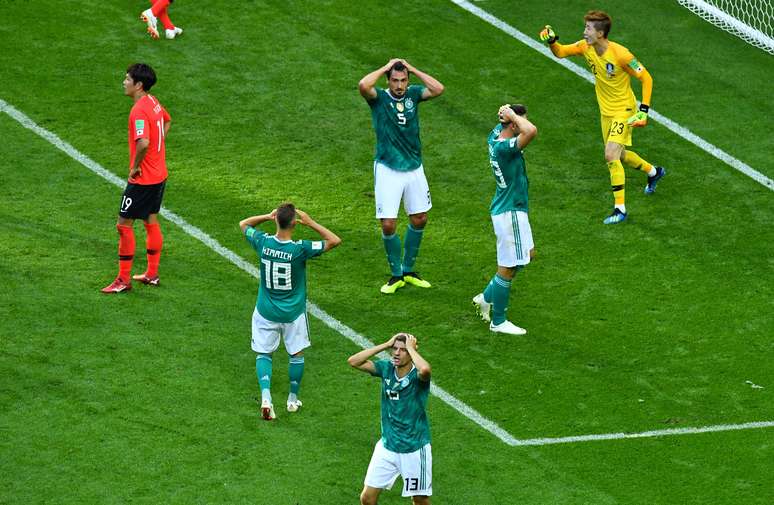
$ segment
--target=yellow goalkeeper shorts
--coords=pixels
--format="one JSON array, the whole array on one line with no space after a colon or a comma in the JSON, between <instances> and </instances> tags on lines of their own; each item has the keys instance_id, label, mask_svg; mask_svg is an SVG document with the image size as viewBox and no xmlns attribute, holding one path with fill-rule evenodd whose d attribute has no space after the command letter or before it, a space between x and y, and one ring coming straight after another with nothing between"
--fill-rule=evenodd
<instances>
[{"instance_id":1,"label":"yellow goalkeeper shorts","mask_svg":"<svg viewBox=\"0 0 774 505\"><path fill-rule=\"evenodd\" d=\"M624 115L608 116L602 115L600 119L601 123L602 135L604 143L613 142L626 146L632 146L632 128L628 125L627 120L634 113L628 113Z\"/></svg>"}]
</instances>

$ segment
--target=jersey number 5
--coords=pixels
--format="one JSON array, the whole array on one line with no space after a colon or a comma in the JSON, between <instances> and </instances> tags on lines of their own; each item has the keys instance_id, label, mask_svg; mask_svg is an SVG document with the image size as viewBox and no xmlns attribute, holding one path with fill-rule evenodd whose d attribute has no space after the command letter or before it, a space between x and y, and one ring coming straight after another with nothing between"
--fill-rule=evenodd
<instances>
[{"instance_id":1,"label":"jersey number 5","mask_svg":"<svg viewBox=\"0 0 774 505\"><path fill-rule=\"evenodd\" d=\"M407 120L404 113L403 113L397 112L399 113L396 113L398 120L398 124L401 125L405 125L407 121Z\"/></svg>"},{"instance_id":2,"label":"jersey number 5","mask_svg":"<svg viewBox=\"0 0 774 505\"><path fill-rule=\"evenodd\" d=\"M265 266L263 277L267 289L283 290L283 291L292 289L291 273L291 264L284 262L274 262L262 258L261 263Z\"/></svg>"}]
</instances>

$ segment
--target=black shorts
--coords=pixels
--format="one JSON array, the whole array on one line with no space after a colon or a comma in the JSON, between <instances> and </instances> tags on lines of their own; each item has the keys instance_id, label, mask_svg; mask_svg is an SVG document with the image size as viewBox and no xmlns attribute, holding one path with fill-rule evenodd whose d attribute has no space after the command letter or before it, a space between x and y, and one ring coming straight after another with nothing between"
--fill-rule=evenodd
<instances>
[{"instance_id":1,"label":"black shorts","mask_svg":"<svg viewBox=\"0 0 774 505\"><path fill-rule=\"evenodd\" d=\"M160 210L166 183L164 180L163 182L151 185L144 185L128 183L123 193L119 210L119 216L128 219L147 219L150 214L157 214Z\"/></svg>"}]
</instances>

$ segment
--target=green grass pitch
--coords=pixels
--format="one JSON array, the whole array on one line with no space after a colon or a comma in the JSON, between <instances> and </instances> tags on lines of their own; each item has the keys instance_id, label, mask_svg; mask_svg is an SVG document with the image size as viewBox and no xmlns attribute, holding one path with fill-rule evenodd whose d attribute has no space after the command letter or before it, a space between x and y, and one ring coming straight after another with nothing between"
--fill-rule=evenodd
<instances>
[{"instance_id":1,"label":"green grass pitch","mask_svg":"<svg viewBox=\"0 0 774 505\"><path fill-rule=\"evenodd\" d=\"M657 430L774 420L774 203L772 191L653 122L634 134L635 151L670 170L653 197L643 196L644 176L627 169L628 223L611 228L600 225L611 204L592 85L449 1L399 2L327 0L174 2L169 14L186 31L179 40L149 40L137 18L146 1L0 0L0 97L122 179L127 171L126 121L131 104L120 89L125 69L136 60L152 64L160 79L153 91L174 117L166 148L171 173L164 205L248 261L255 257L237 229L238 220L290 199L343 238L342 246L309 265L309 300L375 343L401 330L416 334L436 383L518 439ZM115 213L122 192L12 119L0 113L0 293L0 504L231 504L302 505L356 503L373 446L379 436L378 382L347 367L346 358L359 348L315 318L301 394L304 410L271 423L260 421L249 324L258 281L165 220L160 289L138 286L127 296L106 297L98 292L116 273ZM434 453L434 504L766 504L774 502L774 428L513 448L433 396L429 407ZM700 20L674 1L490 1L474 3L535 39L542 25L551 22L564 43L579 39L585 11L604 8L614 17L611 38L629 47L654 76L653 108L766 175L774 178L770 56ZM377 291L389 274L373 209L373 135L368 107L357 92L357 81L392 57L403 57L445 83L445 95L421 106L423 158L434 202L416 268L435 285L430 292L408 287L388 298ZM525 338L495 337L475 315L469 302L495 271L494 239L487 210L494 186L486 155L486 138L500 103L524 101L540 133L526 153L537 259L514 280L509 316L530 331ZM287 393L287 360L281 350L275 356L273 395L280 408ZM143 267L144 229L137 223L138 269ZM379 503L405 503L397 484Z\"/></svg>"}]
</instances>

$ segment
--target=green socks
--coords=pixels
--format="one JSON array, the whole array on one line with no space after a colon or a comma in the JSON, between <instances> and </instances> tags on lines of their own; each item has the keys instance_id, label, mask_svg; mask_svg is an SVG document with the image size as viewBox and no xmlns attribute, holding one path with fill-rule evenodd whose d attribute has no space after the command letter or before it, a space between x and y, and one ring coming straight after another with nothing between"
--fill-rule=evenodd
<instances>
[{"instance_id":1,"label":"green socks","mask_svg":"<svg viewBox=\"0 0 774 505\"><path fill-rule=\"evenodd\" d=\"M386 253L392 276L399 277L404 273L401 265L401 243L399 238L394 234L388 236L382 235Z\"/></svg>"},{"instance_id":2,"label":"green socks","mask_svg":"<svg viewBox=\"0 0 774 505\"><path fill-rule=\"evenodd\" d=\"M296 401L301 381L304 371L304 363L305 361L303 356L295 357L291 356L289 359L289 369L288 373L290 381L290 391L288 401Z\"/></svg>"},{"instance_id":3,"label":"green socks","mask_svg":"<svg viewBox=\"0 0 774 505\"><path fill-rule=\"evenodd\" d=\"M256 373L261 391L262 401L267 400L271 403L271 396L270 389L272 370L272 359L271 355L265 354L258 354L256 360Z\"/></svg>"},{"instance_id":4,"label":"green socks","mask_svg":"<svg viewBox=\"0 0 774 505\"><path fill-rule=\"evenodd\" d=\"M423 235L423 229L415 229L409 222L409 224L404 237L404 248L405 248L402 268L402 272L406 273L414 271L414 267Z\"/></svg>"},{"instance_id":5,"label":"green socks","mask_svg":"<svg viewBox=\"0 0 774 505\"><path fill-rule=\"evenodd\" d=\"M493 304L492 309L492 323L496 325L503 323L506 319L506 315L505 314L508 308L511 281L505 279L498 274L495 275L486 290L491 292L491 299Z\"/></svg>"}]
</instances>

